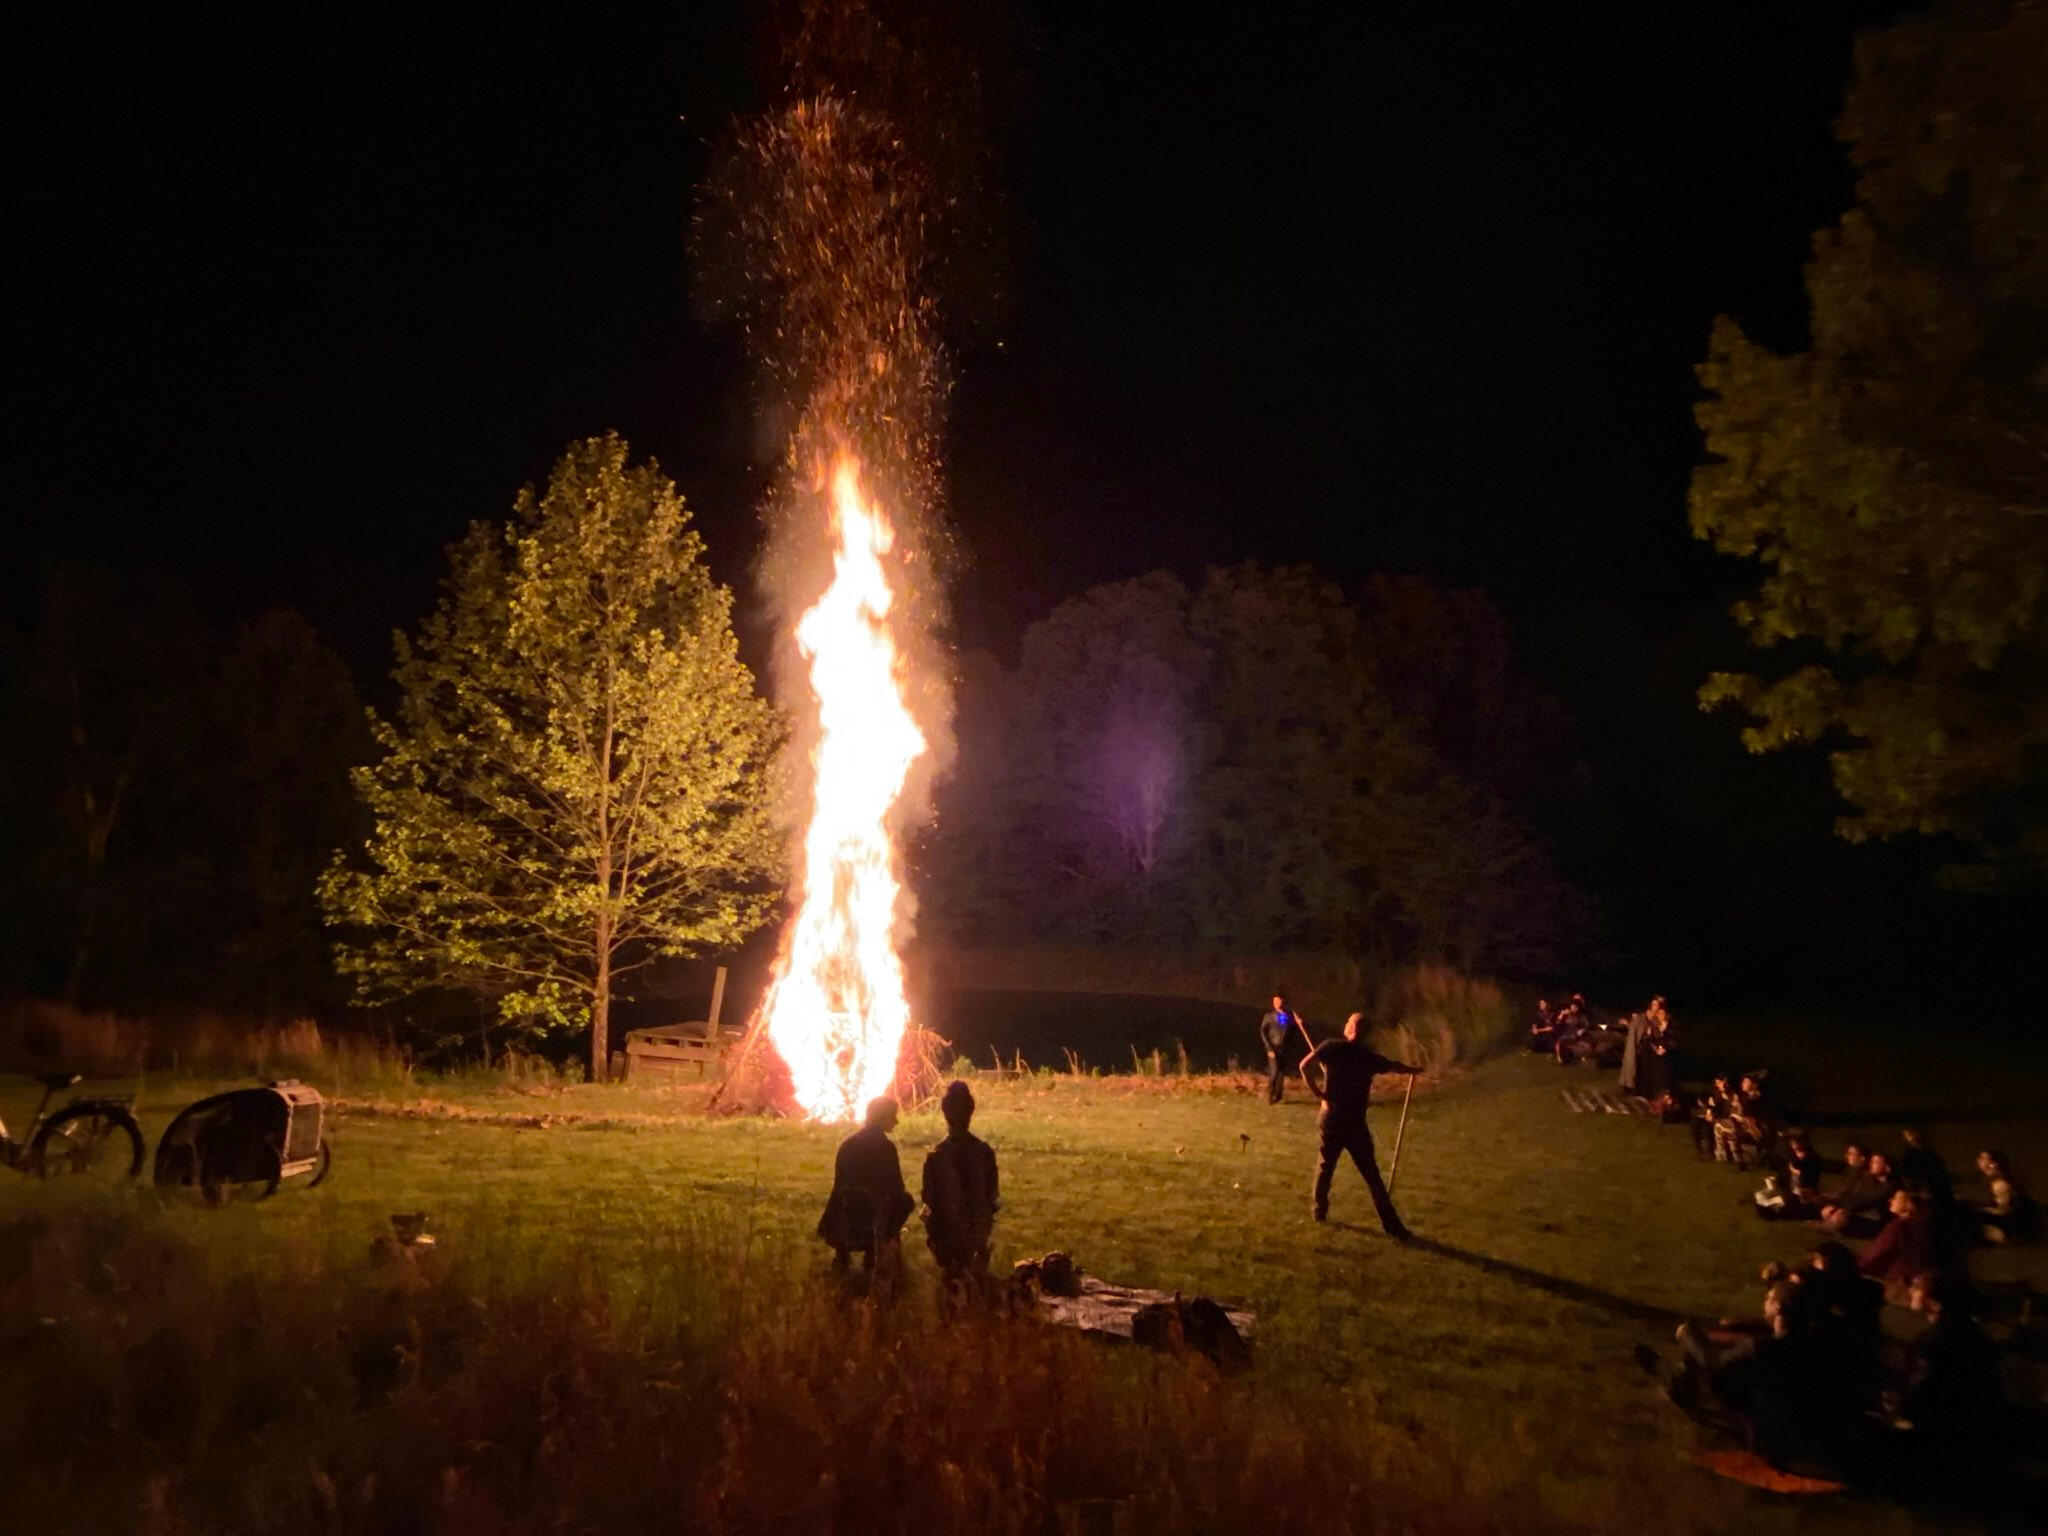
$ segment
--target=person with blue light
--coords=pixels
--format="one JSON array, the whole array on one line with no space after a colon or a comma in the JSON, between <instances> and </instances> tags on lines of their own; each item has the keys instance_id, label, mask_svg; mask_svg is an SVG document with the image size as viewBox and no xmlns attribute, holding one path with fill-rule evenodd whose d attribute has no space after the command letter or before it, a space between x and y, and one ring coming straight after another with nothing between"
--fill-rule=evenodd
<instances>
[{"instance_id":1,"label":"person with blue light","mask_svg":"<svg viewBox=\"0 0 2048 1536\"><path fill-rule=\"evenodd\" d=\"M1268 1060L1268 1077L1267 1094L1269 1103L1278 1104L1284 1099L1286 1072L1283 1059L1293 1033L1299 1028L1306 1040L1306 1029L1297 1013L1291 1010L1284 995L1277 993L1272 997L1272 1008L1262 1016L1258 1032Z\"/></svg>"}]
</instances>

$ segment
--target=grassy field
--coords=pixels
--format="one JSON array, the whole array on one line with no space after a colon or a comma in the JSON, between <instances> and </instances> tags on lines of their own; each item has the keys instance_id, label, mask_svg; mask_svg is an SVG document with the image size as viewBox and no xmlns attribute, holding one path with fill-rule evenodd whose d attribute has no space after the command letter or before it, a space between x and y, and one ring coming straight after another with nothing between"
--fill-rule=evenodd
<instances>
[{"instance_id":1,"label":"grassy field","mask_svg":"<svg viewBox=\"0 0 2048 1536\"><path fill-rule=\"evenodd\" d=\"M1001 1260L1062 1248L1103 1278L1215 1295L1258 1311L1256 1362L1218 1412L1226 1436L1257 1415L1295 1422L1390 1479L1435 1480L1495 1528L1548 1523L1599 1530L1879 1531L1912 1528L1906 1514L1870 1499L1789 1502L1727 1484L1684 1464L1695 1434L1629 1363L1636 1342L1664 1343L1680 1317L1754 1310L1759 1262L1797 1254L1807 1233L1762 1225L1748 1209L1749 1176L1694 1160L1685 1132L1626 1117L1569 1114L1558 1089L1579 1079L1535 1058L1493 1062L1414 1101L1396 1197L1421 1242L1403 1248L1380 1236L1355 1173L1341 1171L1329 1225L1308 1220L1314 1114L1303 1095L1269 1108L1247 1079L1041 1076L977 1082L980 1130L1002 1157ZM754 1118L702 1118L696 1092L577 1086L343 1081L320 1085L345 1102L332 1127L335 1167L326 1187L208 1211L136 1196L131 1221L153 1239L209 1254L219 1284L268 1266L356 1266L392 1211L427 1211L445 1257L556 1286L567 1262L617 1308L662 1317L690 1305L672 1292L696 1284L719 1297L721 1329L830 1302L823 1288L824 1249L810 1236L829 1178L835 1130ZM2037 1097L2010 1072L1973 1092L1896 1061L1867 1075L1811 1073L1806 1101L1829 1151L1855 1128L1890 1144L1896 1129L1868 1116L1910 1108L1961 1174L1977 1145L2003 1143L2036 1175L2048 1162ZM152 1141L178 1107L214 1085L161 1076L141 1082L139 1111ZM19 1178L0 1183L0 1223L48 1209L51 1193ZM934 1115L911 1115L897 1135L913 1187L922 1150L942 1133ZM2040 1249L1990 1255L1986 1273L2048 1282ZM918 1248L898 1327L929 1319L928 1262ZM0 1088L0 1111L18 1125L34 1090ZM1391 1153L1396 1104L1376 1108L1383 1165ZM1156 1371L1122 1355L1109 1371ZM1730 1028L1725 1049L1755 1045Z\"/></svg>"}]
</instances>

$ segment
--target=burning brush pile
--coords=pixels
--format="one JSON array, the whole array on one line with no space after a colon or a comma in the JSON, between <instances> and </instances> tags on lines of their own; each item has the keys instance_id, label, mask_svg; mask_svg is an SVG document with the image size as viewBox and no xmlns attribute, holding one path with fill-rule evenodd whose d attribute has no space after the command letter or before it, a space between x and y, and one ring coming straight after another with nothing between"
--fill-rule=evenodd
<instances>
[{"instance_id":1,"label":"burning brush pile","mask_svg":"<svg viewBox=\"0 0 2048 1536\"><path fill-rule=\"evenodd\" d=\"M745 1060L770 1063L766 1080L739 1092L829 1122L857 1119L868 1100L897 1088L912 1020L900 947L914 915L902 874L902 839L928 815L928 787L950 752L950 688L939 637L944 618L937 440L943 386L928 238L943 223L932 183L878 89L854 99L831 76L870 57L878 36L862 12L837 8L800 26L790 49L792 82L784 108L740 125L699 210L695 234L712 290L744 323L760 381L763 417L784 448L769 506L760 580L779 629L776 686L797 727L791 820L802 828L791 919Z\"/></svg>"}]
</instances>

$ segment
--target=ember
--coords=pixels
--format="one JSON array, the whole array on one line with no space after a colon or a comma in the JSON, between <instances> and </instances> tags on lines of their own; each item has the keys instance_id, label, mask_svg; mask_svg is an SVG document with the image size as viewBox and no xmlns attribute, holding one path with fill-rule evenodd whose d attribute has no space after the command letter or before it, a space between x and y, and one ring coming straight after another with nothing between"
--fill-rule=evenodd
<instances>
[{"instance_id":1,"label":"ember","mask_svg":"<svg viewBox=\"0 0 2048 1536\"><path fill-rule=\"evenodd\" d=\"M938 637L943 627L937 438L942 388L934 305L924 290L930 189L901 132L873 105L822 89L743 127L700 215L700 242L735 278L732 303L747 318L772 421L789 434L783 472L769 499L761 581L791 647L777 659L777 682L808 771L793 778L806 795L795 885L796 913L756 1023L788 1070L794 1104L813 1119L850 1120L894 1084L910 1014L898 945L911 923L896 837L928 814L924 792L950 751L950 695Z\"/></svg>"}]
</instances>

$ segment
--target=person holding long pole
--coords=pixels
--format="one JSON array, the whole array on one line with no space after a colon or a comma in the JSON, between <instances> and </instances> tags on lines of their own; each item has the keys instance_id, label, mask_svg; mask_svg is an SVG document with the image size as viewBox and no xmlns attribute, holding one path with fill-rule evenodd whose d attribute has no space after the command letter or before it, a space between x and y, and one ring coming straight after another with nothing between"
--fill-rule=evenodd
<instances>
[{"instance_id":1,"label":"person holding long pole","mask_svg":"<svg viewBox=\"0 0 2048 1536\"><path fill-rule=\"evenodd\" d=\"M1312 1214L1318 1223L1327 1219L1331 1183L1339 1159L1348 1153L1364 1179L1384 1231L1397 1240L1406 1241L1411 1235L1399 1216L1377 1168L1375 1150L1366 1115L1372 1081L1380 1073L1403 1073L1413 1079L1421 1069L1383 1057L1360 1039L1362 1014L1353 1012L1345 1022L1342 1037L1329 1039L1311 1049L1298 1068L1304 1081L1321 1102L1318 1116L1319 1154L1313 1189Z\"/></svg>"},{"instance_id":2,"label":"person holding long pole","mask_svg":"<svg viewBox=\"0 0 2048 1536\"><path fill-rule=\"evenodd\" d=\"M1272 999L1272 1008L1262 1016L1259 1027L1260 1040L1266 1051L1269 1069L1267 1094L1269 1103L1278 1104L1283 1101L1285 1084L1284 1056L1288 1048L1292 1034L1299 1028L1306 1043L1308 1039L1305 1024L1298 1013L1290 1009L1285 995L1276 993Z\"/></svg>"}]
</instances>

